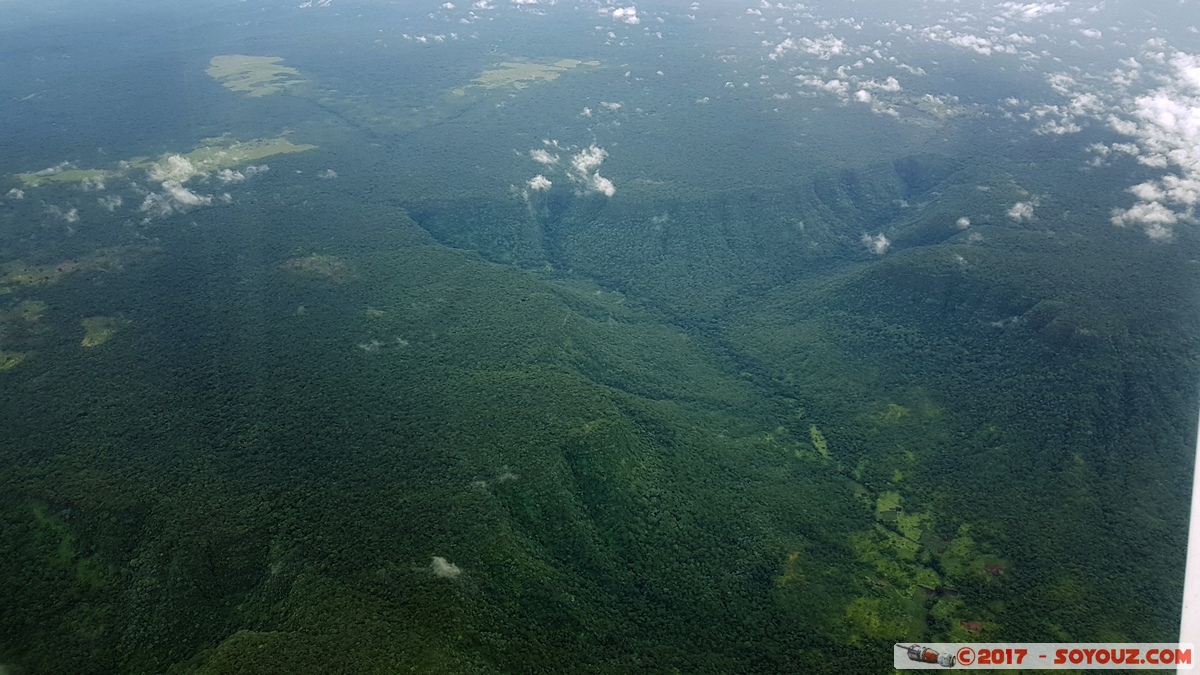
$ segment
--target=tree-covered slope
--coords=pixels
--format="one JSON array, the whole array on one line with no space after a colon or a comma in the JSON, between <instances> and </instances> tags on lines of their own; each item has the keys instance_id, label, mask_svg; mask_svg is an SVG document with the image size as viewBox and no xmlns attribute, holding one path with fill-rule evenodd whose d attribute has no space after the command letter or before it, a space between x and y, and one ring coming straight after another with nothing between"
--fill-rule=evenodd
<instances>
[{"instance_id":1,"label":"tree-covered slope","mask_svg":"<svg viewBox=\"0 0 1200 675\"><path fill-rule=\"evenodd\" d=\"M1184 233L1173 246L1156 246L1067 205L1044 205L1034 223L994 216L1020 190L996 170L925 156L802 180L788 192L718 192L604 202L551 193L546 203L364 202L351 214L296 199L197 218L152 245L73 267L52 283L15 287L3 300L3 339L32 356L1 376L0 409L12 411L1 438L0 660L21 672L291 673L317 664L329 672L883 672L891 662L891 642L906 640L1167 640L1176 625L1196 392L1195 243ZM86 348L80 317L113 317L102 343ZM860 238L883 232L894 242L885 256L872 254Z\"/></svg>"}]
</instances>

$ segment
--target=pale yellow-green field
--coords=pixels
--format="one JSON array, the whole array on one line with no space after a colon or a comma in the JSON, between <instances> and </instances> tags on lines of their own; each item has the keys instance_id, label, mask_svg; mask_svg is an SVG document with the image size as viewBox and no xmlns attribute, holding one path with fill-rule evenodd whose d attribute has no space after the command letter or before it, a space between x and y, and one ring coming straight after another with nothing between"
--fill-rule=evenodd
<instances>
[{"instance_id":1,"label":"pale yellow-green field","mask_svg":"<svg viewBox=\"0 0 1200 675\"><path fill-rule=\"evenodd\" d=\"M484 71L472 81L472 85L452 90L453 94L460 96L465 95L470 87L489 89L510 88L520 90L532 84L553 81L564 73L580 67L596 67L600 65L599 61L582 61L574 59L563 59L551 64L528 62L505 62L498 64L495 68Z\"/></svg>"},{"instance_id":2,"label":"pale yellow-green field","mask_svg":"<svg viewBox=\"0 0 1200 675\"><path fill-rule=\"evenodd\" d=\"M236 55L218 55L211 59L207 74L232 91L244 93L253 98L282 92L306 82L295 68L282 65L283 57Z\"/></svg>"},{"instance_id":3,"label":"pale yellow-green field","mask_svg":"<svg viewBox=\"0 0 1200 675\"><path fill-rule=\"evenodd\" d=\"M81 342L82 346L89 348L95 347L106 343L122 329L131 324L128 320L117 317L98 316L81 319L85 334Z\"/></svg>"}]
</instances>

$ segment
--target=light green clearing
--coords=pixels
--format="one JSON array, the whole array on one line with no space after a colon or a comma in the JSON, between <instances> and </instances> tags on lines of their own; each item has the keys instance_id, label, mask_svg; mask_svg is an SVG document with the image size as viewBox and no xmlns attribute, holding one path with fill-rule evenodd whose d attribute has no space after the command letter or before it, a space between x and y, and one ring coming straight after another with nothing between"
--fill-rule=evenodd
<instances>
[{"instance_id":1,"label":"light green clearing","mask_svg":"<svg viewBox=\"0 0 1200 675\"><path fill-rule=\"evenodd\" d=\"M0 351L0 372L11 370L19 365L28 358L29 354L21 352L14 352Z\"/></svg>"},{"instance_id":2,"label":"light green clearing","mask_svg":"<svg viewBox=\"0 0 1200 675\"><path fill-rule=\"evenodd\" d=\"M827 442L823 434L816 425L810 425L810 438L814 448L823 458L827 460L831 458L828 448Z\"/></svg>"},{"instance_id":3,"label":"light green clearing","mask_svg":"<svg viewBox=\"0 0 1200 675\"><path fill-rule=\"evenodd\" d=\"M167 155L152 163L130 164L134 166L147 166L152 175L170 175L177 170L177 166L185 159L191 166L184 174L200 174L238 166L277 155L302 152L315 149L316 145L294 144L284 136L273 138L238 142L225 137L205 139L203 145L185 154Z\"/></svg>"},{"instance_id":4,"label":"light green clearing","mask_svg":"<svg viewBox=\"0 0 1200 675\"><path fill-rule=\"evenodd\" d=\"M33 188L47 184L62 183L60 184L89 182L101 183L113 177L120 176L115 172L97 169L67 169L59 171L54 169L46 169L41 171L16 174L16 178L22 182L25 187Z\"/></svg>"},{"instance_id":5,"label":"light green clearing","mask_svg":"<svg viewBox=\"0 0 1200 675\"><path fill-rule=\"evenodd\" d=\"M128 325L129 321L116 317L108 317L101 316L82 319L81 323L86 332L81 342L82 346L90 348L98 346L110 340L119 330Z\"/></svg>"},{"instance_id":6,"label":"light green clearing","mask_svg":"<svg viewBox=\"0 0 1200 675\"><path fill-rule=\"evenodd\" d=\"M246 141L236 141L226 136L203 139L202 145L187 153L168 153L155 160L144 157L137 157L120 162L118 170L86 169L69 169L56 172L50 169L34 172L15 174L28 189L48 184L85 183L98 183L113 179L124 178L130 169L145 170L157 181L167 178L183 182L195 175L243 165L277 155L302 152L315 149L315 145L293 143L284 136Z\"/></svg>"},{"instance_id":7,"label":"light green clearing","mask_svg":"<svg viewBox=\"0 0 1200 675\"><path fill-rule=\"evenodd\" d=\"M14 309L9 312L9 316L15 320L21 321L27 323L33 323L39 321L45 313L47 309L47 304L41 301L25 300L18 304Z\"/></svg>"},{"instance_id":8,"label":"light green clearing","mask_svg":"<svg viewBox=\"0 0 1200 675\"><path fill-rule=\"evenodd\" d=\"M211 59L207 74L232 91L244 93L252 97L260 97L281 92L305 82L296 69L281 65L282 57L235 55L217 55Z\"/></svg>"},{"instance_id":9,"label":"light green clearing","mask_svg":"<svg viewBox=\"0 0 1200 675\"><path fill-rule=\"evenodd\" d=\"M600 65L599 61L581 61L574 59L563 59L551 64L546 64L527 62L505 62L498 64L496 68L486 70L473 80L473 87L488 89L510 88L520 90L534 83L554 81L563 73L582 66L595 67ZM454 95L461 96L466 94L467 87L451 90Z\"/></svg>"},{"instance_id":10,"label":"light green clearing","mask_svg":"<svg viewBox=\"0 0 1200 675\"><path fill-rule=\"evenodd\" d=\"M32 510L38 536L48 542L56 545L54 554L50 561L53 566L73 573L76 583L81 587L87 589L102 589L112 582L112 572L95 557L80 556L74 547L74 537L67 525L41 507L35 506Z\"/></svg>"},{"instance_id":11,"label":"light green clearing","mask_svg":"<svg viewBox=\"0 0 1200 675\"><path fill-rule=\"evenodd\" d=\"M877 499L876 508L876 517L879 518L885 513L891 511L898 511L901 506L901 496L899 492L890 491L881 493Z\"/></svg>"},{"instance_id":12,"label":"light green clearing","mask_svg":"<svg viewBox=\"0 0 1200 675\"><path fill-rule=\"evenodd\" d=\"M314 254L306 257L291 259L283 263L279 268L284 272L304 278L320 279L337 284L344 284L354 280L356 276L355 272L344 259L335 256Z\"/></svg>"}]
</instances>

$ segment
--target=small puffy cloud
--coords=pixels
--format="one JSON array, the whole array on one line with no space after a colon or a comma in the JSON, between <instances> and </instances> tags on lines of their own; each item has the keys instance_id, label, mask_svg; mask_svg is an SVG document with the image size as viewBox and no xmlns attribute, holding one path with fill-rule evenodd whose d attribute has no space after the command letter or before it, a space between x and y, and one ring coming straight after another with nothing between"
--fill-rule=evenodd
<instances>
[{"instance_id":1,"label":"small puffy cloud","mask_svg":"<svg viewBox=\"0 0 1200 675\"><path fill-rule=\"evenodd\" d=\"M892 93L898 92L902 91L902 87L897 79L893 76L889 76L884 82L879 82L872 79L860 82L859 86L865 90L875 90Z\"/></svg>"},{"instance_id":2,"label":"small puffy cloud","mask_svg":"<svg viewBox=\"0 0 1200 675\"><path fill-rule=\"evenodd\" d=\"M114 211L123 204L123 198L119 195L112 195L98 198L98 203L109 212L113 212Z\"/></svg>"},{"instance_id":3,"label":"small puffy cloud","mask_svg":"<svg viewBox=\"0 0 1200 675\"><path fill-rule=\"evenodd\" d=\"M11 188L4 196L9 199L19 200L25 198L25 193L23 190L16 188Z\"/></svg>"},{"instance_id":4,"label":"small puffy cloud","mask_svg":"<svg viewBox=\"0 0 1200 675\"><path fill-rule=\"evenodd\" d=\"M849 83L835 78L826 81L819 77L807 75L797 75L796 78L800 85L836 94L841 97L848 97Z\"/></svg>"},{"instance_id":5,"label":"small puffy cloud","mask_svg":"<svg viewBox=\"0 0 1200 675\"><path fill-rule=\"evenodd\" d=\"M211 204L213 197L199 195L186 188L174 181L165 181L162 186L166 193L179 204L185 206L198 206Z\"/></svg>"},{"instance_id":6,"label":"small puffy cloud","mask_svg":"<svg viewBox=\"0 0 1200 675\"><path fill-rule=\"evenodd\" d=\"M147 214L148 218L153 217L164 217L173 213L176 210L169 196L163 193L152 193L146 194L139 208L139 211Z\"/></svg>"},{"instance_id":7,"label":"small puffy cloud","mask_svg":"<svg viewBox=\"0 0 1200 675\"><path fill-rule=\"evenodd\" d=\"M534 191L548 191L552 186L552 182L544 176L539 174L529 180L527 184L530 189Z\"/></svg>"},{"instance_id":8,"label":"small puffy cloud","mask_svg":"<svg viewBox=\"0 0 1200 675\"><path fill-rule=\"evenodd\" d=\"M1128 209L1114 209L1112 213L1111 222L1115 225L1123 227L1128 226L1141 226L1151 239L1159 241L1167 241L1173 237L1172 227L1178 223L1180 219L1179 215L1158 202L1138 202Z\"/></svg>"},{"instance_id":9,"label":"small puffy cloud","mask_svg":"<svg viewBox=\"0 0 1200 675\"><path fill-rule=\"evenodd\" d=\"M226 168L220 171L215 174L216 178L223 183L229 183L245 181L246 177L243 173Z\"/></svg>"},{"instance_id":10,"label":"small puffy cloud","mask_svg":"<svg viewBox=\"0 0 1200 675\"><path fill-rule=\"evenodd\" d=\"M536 162L550 166L557 164L559 160L559 155L553 155L549 152L543 149L534 149L529 152L530 157Z\"/></svg>"},{"instance_id":11,"label":"small puffy cloud","mask_svg":"<svg viewBox=\"0 0 1200 675\"><path fill-rule=\"evenodd\" d=\"M1001 16L1008 19L1013 19L1028 22L1050 14L1061 12L1066 9L1066 5L1052 2L1035 2L1023 3L1011 2L1002 2L999 6Z\"/></svg>"},{"instance_id":12,"label":"small puffy cloud","mask_svg":"<svg viewBox=\"0 0 1200 675\"><path fill-rule=\"evenodd\" d=\"M212 196L198 194L182 186L180 182L173 180L166 180L161 184L163 191L150 193L145 196L139 210L151 217L163 217L178 211L183 211L192 207L212 205L213 200Z\"/></svg>"},{"instance_id":13,"label":"small puffy cloud","mask_svg":"<svg viewBox=\"0 0 1200 675\"><path fill-rule=\"evenodd\" d=\"M970 219L964 216L957 219L955 225L958 229L963 230L970 228L971 223Z\"/></svg>"},{"instance_id":14,"label":"small puffy cloud","mask_svg":"<svg viewBox=\"0 0 1200 675\"><path fill-rule=\"evenodd\" d=\"M79 221L78 208L70 208L69 210L65 210L55 205L51 205L46 207L47 212L53 216L62 220L69 224L73 224Z\"/></svg>"},{"instance_id":15,"label":"small puffy cloud","mask_svg":"<svg viewBox=\"0 0 1200 675\"><path fill-rule=\"evenodd\" d=\"M1177 53L1168 60L1173 77L1163 78L1161 86L1134 100L1136 108L1131 119L1112 114L1108 124L1117 132L1134 138L1134 144L1113 144L1112 151L1134 155L1140 164L1169 171L1161 178L1141 183L1129 189L1139 201L1128 209L1113 211L1112 222L1117 225L1141 225L1152 239L1167 240L1171 238L1171 227L1180 222L1194 220L1196 206L1200 204L1200 55Z\"/></svg>"},{"instance_id":16,"label":"small puffy cloud","mask_svg":"<svg viewBox=\"0 0 1200 675\"><path fill-rule=\"evenodd\" d=\"M65 161L55 166L34 172L34 176L49 176L56 175L65 171L76 167L70 162Z\"/></svg>"},{"instance_id":17,"label":"small puffy cloud","mask_svg":"<svg viewBox=\"0 0 1200 675\"><path fill-rule=\"evenodd\" d=\"M459 567L440 556L433 556L430 568L431 572L437 577L451 579L456 578L461 575L462 571Z\"/></svg>"},{"instance_id":18,"label":"small puffy cloud","mask_svg":"<svg viewBox=\"0 0 1200 675\"><path fill-rule=\"evenodd\" d=\"M602 148L593 144L572 157L569 175L576 182L584 185L586 192L600 193L610 197L615 194L615 187L610 180L601 176L597 170L607 157L607 152Z\"/></svg>"},{"instance_id":19,"label":"small puffy cloud","mask_svg":"<svg viewBox=\"0 0 1200 675\"><path fill-rule=\"evenodd\" d=\"M1091 39L1097 39L1101 38L1103 34L1101 31L1093 29L1082 29L1080 32L1082 35Z\"/></svg>"},{"instance_id":20,"label":"small puffy cloud","mask_svg":"<svg viewBox=\"0 0 1200 675\"><path fill-rule=\"evenodd\" d=\"M612 181L603 177L598 172L591 175L586 183L589 191L600 193L608 197L613 196L616 191Z\"/></svg>"},{"instance_id":21,"label":"small puffy cloud","mask_svg":"<svg viewBox=\"0 0 1200 675\"><path fill-rule=\"evenodd\" d=\"M107 188L103 178L92 178L88 177L83 179L80 183L80 187L84 192L97 191L103 191Z\"/></svg>"},{"instance_id":22,"label":"small puffy cloud","mask_svg":"<svg viewBox=\"0 0 1200 675\"><path fill-rule=\"evenodd\" d=\"M153 164L148 173L149 177L156 182L164 182L169 181L177 183L182 183L201 173L187 158L180 155L171 155L165 160Z\"/></svg>"},{"instance_id":23,"label":"small puffy cloud","mask_svg":"<svg viewBox=\"0 0 1200 675\"><path fill-rule=\"evenodd\" d=\"M864 103L869 103L872 101L873 97L871 93L865 90L859 89L861 90L856 91L854 96L856 101Z\"/></svg>"},{"instance_id":24,"label":"small puffy cloud","mask_svg":"<svg viewBox=\"0 0 1200 675\"><path fill-rule=\"evenodd\" d=\"M1033 215L1034 203L1030 202L1016 202L1007 212L1008 217L1018 222L1026 222L1032 219Z\"/></svg>"},{"instance_id":25,"label":"small puffy cloud","mask_svg":"<svg viewBox=\"0 0 1200 675\"><path fill-rule=\"evenodd\" d=\"M861 241L873 254L882 255L890 248L890 242L884 234L880 233L874 236L863 233L861 237Z\"/></svg>"},{"instance_id":26,"label":"small puffy cloud","mask_svg":"<svg viewBox=\"0 0 1200 675\"><path fill-rule=\"evenodd\" d=\"M334 170L330 169L326 169L318 174L319 178L326 180L337 179L338 175Z\"/></svg>"},{"instance_id":27,"label":"small puffy cloud","mask_svg":"<svg viewBox=\"0 0 1200 675\"><path fill-rule=\"evenodd\" d=\"M797 40L789 37L776 45L768 57L773 60L777 60L787 52L795 50L815 56L820 60L828 60L835 56L841 56L848 53L847 45L843 39L828 34L821 38L815 39L804 37Z\"/></svg>"},{"instance_id":28,"label":"small puffy cloud","mask_svg":"<svg viewBox=\"0 0 1200 675\"><path fill-rule=\"evenodd\" d=\"M571 161L573 171L581 176L585 175L598 168L607 157L607 152L603 149L593 144L588 148L581 151L574 156Z\"/></svg>"},{"instance_id":29,"label":"small puffy cloud","mask_svg":"<svg viewBox=\"0 0 1200 675\"><path fill-rule=\"evenodd\" d=\"M948 44L962 48L969 49L981 55L991 55L996 48L995 44L991 40L971 34L951 35L946 41Z\"/></svg>"},{"instance_id":30,"label":"small puffy cloud","mask_svg":"<svg viewBox=\"0 0 1200 675\"><path fill-rule=\"evenodd\" d=\"M612 10L611 15L613 19L632 25L636 25L640 23L640 19L637 15L636 7L631 6L623 8L619 7Z\"/></svg>"},{"instance_id":31,"label":"small puffy cloud","mask_svg":"<svg viewBox=\"0 0 1200 675\"><path fill-rule=\"evenodd\" d=\"M1128 190L1137 197L1140 201L1151 202L1157 202L1166 199L1166 194L1159 186L1156 182L1145 182L1134 186Z\"/></svg>"},{"instance_id":32,"label":"small puffy cloud","mask_svg":"<svg viewBox=\"0 0 1200 675\"><path fill-rule=\"evenodd\" d=\"M592 110L588 107L584 107L580 114L581 117L588 118L592 117Z\"/></svg>"},{"instance_id":33,"label":"small puffy cloud","mask_svg":"<svg viewBox=\"0 0 1200 675\"><path fill-rule=\"evenodd\" d=\"M623 104L619 102L609 102L601 101L600 106L612 112L615 112L619 110L623 107Z\"/></svg>"}]
</instances>

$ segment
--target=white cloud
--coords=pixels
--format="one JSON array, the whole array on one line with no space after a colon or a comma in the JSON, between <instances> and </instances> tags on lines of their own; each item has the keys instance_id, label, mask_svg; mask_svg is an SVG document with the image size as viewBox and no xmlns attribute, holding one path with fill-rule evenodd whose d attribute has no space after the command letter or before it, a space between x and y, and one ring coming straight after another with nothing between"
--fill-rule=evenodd
<instances>
[{"instance_id":1,"label":"white cloud","mask_svg":"<svg viewBox=\"0 0 1200 675\"><path fill-rule=\"evenodd\" d=\"M56 175L70 169L74 169L76 167L70 162L65 161L55 166L34 172L34 176L47 176Z\"/></svg>"},{"instance_id":2,"label":"white cloud","mask_svg":"<svg viewBox=\"0 0 1200 675\"><path fill-rule=\"evenodd\" d=\"M861 237L861 241L873 254L880 255L884 254L890 247L890 242L884 234L880 233L874 236L863 233Z\"/></svg>"},{"instance_id":3,"label":"white cloud","mask_svg":"<svg viewBox=\"0 0 1200 675\"><path fill-rule=\"evenodd\" d=\"M333 179L337 179L338 175L334 170L330 169L326 169L317 175L322 179L328 180Z\"/></svg>"},{"instance_id":4,"label":"white cloud","mask_svg":"<svg viewBox=\"0 0 1200 675\"><path fill-rule=\"evenodd\" d=\"M1172 227L1179 222L1179 217L1176 213L1157 202L1138 202L1128 209L1113 209L1111 221L1116 226L1127 226L1134 225L1141 226L1149 237L1154 240L1163 241L1170 240L1173 236Z\"/></svg>"},{"instance_id":5,"label":"white cloud","mask_svg":"<svg viewBox=\"0 0 1200 675\"><path fill-rule=\"evenodd\" d=\"M63 220L69 224L73 224L79 221L78 208L70 208L69 210L65 210L55 205L51 205L46 207L47 212L56 217Z\"/></svg>"},{"instance_id":6,"label":"white cloud","mask_svg":"<svg viewBox=\"0 0 1200 675\"><path fill-rule=\"evenodd\" d=\"M772 53L768 55L770 59L775 60L779 58L787 51L796 50L815 56L821 60L828 60L835 56L840 56L849 52L843 39L828 34L822 38L814 39L803 37L798 40L788 37L774 47Z\"/></svg>"},{"instance_id":7,"label":"white cloud","mask_svg":"<svg viewBox=\"0 0 1200 675\"><path fill-rule=\"evenodd\" d=\"M156 182L165 181L172 181L178 183L182 183L201 173L187 158L180 155L171 155L166 160L158 162L152 165L148 172L149 177Z\"/></svg>"},{"instance_id":8,"label":"white cloud","mask_svg":"<svg viewBox=\"0 0 1200 675\"><path fill-rule=\"evenodd\" d=\"M1112 223L1119 225L1141 224L1152 239L1166 240L1171 238L1171 227L1183 221L1193 221L1196 207L1200 202L1200 56L1176 52L1169 60L1173 74L1162 86L1135 99L1133 119L1123 118L1114 114L1109 119L1110 126L1120 133L1134 137L1136 153L1122 147L1120 151L1135 155L1141 164L1170 171L1164 177L1134 185L1129 190L1139 201L1127 210L1114 210Z\"/></svg>"},{"instance_id":9,"label":"white cloud","mask_svg":"<svg viewBox=\"0 0 1200 675\"><path fill-rule=\"evenodd\" d=\"M613 196L616 191L612 181L603 177L597 172L590 176L587 183L588 189L593 192L601 193L609 197Z\"/></svg>"},{"instance_id":10,"label":"white cloud","mask_svg":"<svg viewBox=\"0 0 1200 675\"><path fill-rule=\"evenodd\" d=\"M864 103L870 103L873 97L871 93L865 90L861 89L855 92L855 100Z\"/></svg>"},{"instance_id":11,"label":"white cloud","mask_svg":"<svg viewBox=\"0 0 1200 675\"><path fill-rule=\"evenodd\" d=\"M1037 202L1020 202L1013 204L1013 207L1008 209L1008 217L1018 222L1026 222L1033 219L1033 207L1036 207Z\"/></svg>"},{"instance_id":12,"label":"white cloud","mask_svg":"<svg viewBox=\"0 0 1200 675\"><path fill-rule=\"evenodd\" d=\"M1031 21L1050 14L1062 12L1066 9L1066 5L1052 2L1031 2L1027 3L1005 2L998 5L1001 10L1000 15L1005 18L1026 21Z\"/></svg>"},{"instance_id":13,"label":"white cloud","mask_svg":"<svg viewBox=\"0 0 1200 675\"><path fill-rule=\"evenodd\" d=\"M447 578L451 579L456 578L461 575L462 570L456 565L450 562L446 558L439 556L433 556L430 568L433 574L440 578Z\"/></svg>"},{"instance_id":14,"label":"white cloud","mask_svg":"<svg viewBox=\"0 0 1200 675\"><path fill-rule=\"evenodd\" d=\"M598 168L607 157L607 152L603 149L593 144L588 148L577 153L572 159L572 167L573 171L580 175L585 175Z\"/></svg>"},{"instance_id":15,"label":"white cloud","mask_svg":"<svg viewBox=\"0 0 1200 675\"><path fill-rule=\"evenodd\" d=\"M623 8L619 7L612 10L611 15L613 19L632 25L636 25L640 23L640 19L637 15L636 7L631 6Z\"/></svg>"},{"instance_id":16,"label":"white cloud","mask_svg":"<svg viewBox=\"0 0 1200 675\"><path fill-rule=\"evenodd\" d=\"M841 97L848 97L848 93L849 83L835 78L827 81L815 76L805 75L797 75L796 78L800 85L817 89L836 94Z\"/></svg>"},{"instance_id":17,"label":"white cloud","mask_svg":"<svg viewBox=\"0 0 1200 675\"><path fill-rule=\"evenodd\" d=\"M10 199L19 200L25 198L25 193L23 190L16 188L12 188L6 193L5 197Z\"/></svg>"},{"instance_id":18,"label":"white cloud","mask_svg":"<svg viewBox=\"0 0 1200 675\"><path fill-rule=\"evenodd\" d=\"M898 80L893 76L889 76L884 82L880 83L872 79L861 82L860 85L863 89L871 90L875 90L892 93L899 92L903 89Z\"/></svg>"},{"instance_id":19,"label":"white cloud","mask_svg":"<svg viewBox=\"0 0 1200 675\"><path fill-rule=\"evenodd\" d=\"M586 192L600 193L610 197L614 195L616 191L612 181L601 176L598 171L600 166L608 156L605 150L593 144L572 157L570 170L569 174L572 180L583 185Z\"/></svg>"},{"instance_id":20,"label":"white cloud","mask_svg":"<svg viewBox=\"0 0 1200 675\"><path fill-rule=\"evenodd\" d=\"M960 35L952 35L945 40L948 44L962 48L969 49L981 55L991 55L994 50L996 50L996 45L989 39L970 34L962 34Z\"/></svg>"},{"instance_id":21,"label":"white cloud","mask_svg":"<svg viewBox=\"0 0 1200 675\"><path fill-rule=\"evenodd\" d=\"M245 180L246 176L240 172L225 168L215 174L217 179L224 183L240 182Z\"/></svg>"},{"instance_id":22,"label":"white cloud","mask_svg":"<svg viewBox=\"0 0 1200 675\"><path fill-rule=\"evenodd\" d=\"M538 191L548 191L552 186L552 182L544 176L539 174L527 182L528 186L531 190Z\"/></svg>"},{"instance_id":23,"label":"white cloud","mask_svg":"<svg viewBox=\"0 0 1200 675\"><path fill-rule=\"evenodd\" d=\"M173 180L167 180L162 183L163 192L146 194L139 208L141 212L146 213L151 217L157 216L162 217L169 215L177 211L184 211L192 207L212 205L213 197L209 195L200 195L182 186L180 182Z\"/></svg>"},{"instance_id":24,"label":"white cloud","mask_svg":"<svg viewBox=\"0 0 1200 675\"><path fill-rule=\"evenodd\" d=\"M1129 192L1135 195L1140 201L1153 202L1163 201L1167 195L1155 181L1147 181L1129 188Z\"/></svg>"},{"instance_id":25,"label":"white cloud","mask_svg":"<svg viewBox=\"0 0 1200 675\"><path fill-rule=\"evenodd\" d=\"M1016 202L1007 212L1008 217L1019 222L1026 222L1032 219L1035 204L1032 202Z\"/></svg>"},{"instance_id":26,"label":"white cloud","mask_svg":"<svg viewBox=\"0 0 1200 675\"><path fill-rule=\"evenodd\" d=\"M112 212L123 204L123 198L119 195L108 195L110 196L101 197L97 200L100 205L108 211Z\"/></svg>"},{"instance_id":27,"label":"white cloud","mask_svg":"<svg viewBox=\"0 0 1200 675\"><path fill-rule=\"evenodd\" d=\"M178 203L185 206L195 206L211 204L212 196L202 196L195 193L174 181L165 181L162 185L163 189Z\"/></svg>"},{"instance_id":28,"label":"white cloud","mask_svg":"<svg viewBox=\"0 0 1200 675\"><path fill-rule=\"evenodd\" d=\"M970 219L964 216L957 219L955 225L959 230L964 230L970 227L971 223Z\"/></svg>"},{"instance_id":29,"label":"white cloud","mask_svg":"<svg viewBox=\"0 0 1200 675\"><path fill-rule=\"evenodd\" d=\"M559 155L553 155L547 151L542 149L534 149L529 152L531 159L539 163L550 166L557 164L559 160Z\"/></svg>"}]
</instances>

